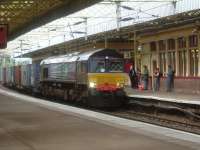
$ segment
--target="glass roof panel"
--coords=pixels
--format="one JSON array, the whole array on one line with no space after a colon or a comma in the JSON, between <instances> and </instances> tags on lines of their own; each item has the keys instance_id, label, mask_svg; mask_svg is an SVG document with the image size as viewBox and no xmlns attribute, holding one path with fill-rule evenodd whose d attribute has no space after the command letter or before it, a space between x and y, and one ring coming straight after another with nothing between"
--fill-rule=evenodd
<instances>
[{"instance_id":1,"label":"glass roof panel","mask_svg":"<svg viewBox=\"0 0 200 150\"><path fill-rule=\"evenodd\" d=\"M58 19L40 27L29 32L8 43L8 48L0 52L9 54L14 57L26 53L33 51L56 44L60 43L81 37L86 37L93 34L110 30L122 27L139 23L150 20L156 19L162 17L167 16L186 11L195 9L200 8L200 1L198 0L161 0L119 0L121 1L104 0L104 1L75 13L65 17Z\"/></svg>"}]
</instances>

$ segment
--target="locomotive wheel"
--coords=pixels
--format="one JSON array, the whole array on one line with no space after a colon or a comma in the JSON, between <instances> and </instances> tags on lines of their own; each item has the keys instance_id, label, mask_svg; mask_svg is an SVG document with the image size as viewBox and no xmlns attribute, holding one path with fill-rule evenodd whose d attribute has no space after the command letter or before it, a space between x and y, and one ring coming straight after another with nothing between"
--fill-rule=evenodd
<instances>
[{"instance_id":1,"label":"locomotive wheel","mask_svg":"<svg viewBox=\"0 0 200 150\"><path fill-rule=\"evenodd\" d=\"M69 100L73 102L75 102L77 97L77 94L75 90L74 89L70 89L69 92Z\"/></svg>"},{"instance_id":2,"label":"locomotive wheel","mask_svg":"<svg viewBox=\"0 0 200 150\"><path fill-rule=\"evenodd\" d=\"M48 85L45 85L44 88L44 96L47 97L48 95Z\"/></svg>"},{"instance_id":3,"label":"locomotive wheel","mask_svg":"<svg viewBox=\"0 0 200 150\"><path fill-rule=\"evenodd\" d=\"M45 96L45 86L43 85L41 89L42 96Z\"/></svg>"},{"instance_id":4,"label":"locomotive wheel","mask_svg":"<svg viewBox=\"0 0 200 150\"><path fill-rule=\"evenodd\" d=\"M53 87L49 86L48 90L48 94L50 97L53 96Z\"/></svg>"}]
</instances>

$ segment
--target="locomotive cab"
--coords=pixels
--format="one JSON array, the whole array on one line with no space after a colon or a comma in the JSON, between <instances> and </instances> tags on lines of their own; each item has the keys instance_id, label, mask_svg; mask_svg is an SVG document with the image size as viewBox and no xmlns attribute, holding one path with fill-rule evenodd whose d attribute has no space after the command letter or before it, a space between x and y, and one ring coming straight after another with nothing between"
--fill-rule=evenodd
<instances>
[{"instance_id":1,"label":"locomotive cab","mask_svg":"<svg viewBox=\"0 0 200 150\"><path fill-rule=\"evenodd\" d=\"M124 74L124 64L123 59L119 58L110 58L107 56L104 57L106 58L93 58L90 62L90 68L88 74L88 84L89 88L94 89L95 89L98 91L103 91L107 92L112 91L116 91L122 89L123 89L130 84L129 79L129 78L125 72Z\"/></svg>"}]
</instances>

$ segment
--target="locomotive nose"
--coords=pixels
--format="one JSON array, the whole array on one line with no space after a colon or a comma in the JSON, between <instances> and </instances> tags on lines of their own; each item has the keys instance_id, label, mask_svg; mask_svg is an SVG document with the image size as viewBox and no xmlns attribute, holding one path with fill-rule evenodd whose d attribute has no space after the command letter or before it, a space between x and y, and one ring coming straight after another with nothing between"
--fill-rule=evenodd
<instances>
[{"instance_id":1,"label":"locomotive nose","mask_svg":"<svg viewBox=\"0 0 200 150\"><path fill-rule=\"evenodd\" d=\"M126 74L124 73L111 73L113 74L105 73L106 74L102 73L100 74L94 73L96 74L92 73L94 74L89 74L88 81L90 82L88 83L90 88L94 88L99 91L114 91L119 89L123 89L127 84L129 84L128 82L129 80Z\"/></svg>"}]
</instances>

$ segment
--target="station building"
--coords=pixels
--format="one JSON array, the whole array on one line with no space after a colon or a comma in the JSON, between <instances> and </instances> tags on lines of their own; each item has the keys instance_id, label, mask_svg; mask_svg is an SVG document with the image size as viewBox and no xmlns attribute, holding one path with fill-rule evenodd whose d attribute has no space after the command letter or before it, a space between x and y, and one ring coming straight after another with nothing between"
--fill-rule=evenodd
<instances>
[{"instance_id":1,"label":"station building","mask_svg":"<svg viewBox=\"0 0 200 150\"><path fill-rule=\"evenodd\" d=\"M142 69L142 65L147 65L150 72L150 76L153 77L153 73L157 66L159 68L163 76L161 82L161 90L165 90L165 85L166 75L168 71L168 65L171 65L175 72L174 89L176 91L187 93L200 93L200 34L199 21L191 23L187 24L183 24L179 26L174 26L167 28L156 30L139 35L137 40L139 47L136 54L135 61L138 68Z\"/></svg>"},{"instance_id":2,"label":"station building","mask_svg":"<svg viewBox=\"0 0 200 150\"><path fill-rule=\"evenodd\" d=\"M171 65L175 72L174 87L174 91L182 92L187 93L196 93L200 94L200 9L178 14L157 19L138 24L120 28L120 31L116 30L112 30L105 32L89 36L87 40L83 38L76 39L55 45L38 50L24 55L24 57L29 57L33 58L33 62L39 63L43 59L53 55L57 55L64 54L68 52L77 51L82 51L90 49L105 48L115 48L125 56L125 59L131 60L136 68L143 71L143 66L147 65L149 72L150 79L149 82L149 89L153 89L153 74L154 70L158 67L162 73L161 84L161 90L166 90L166 75L168 71L168 65Z\"/></svg>"}]
</instances>

